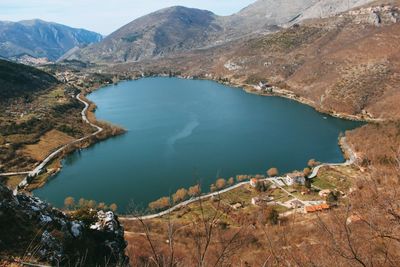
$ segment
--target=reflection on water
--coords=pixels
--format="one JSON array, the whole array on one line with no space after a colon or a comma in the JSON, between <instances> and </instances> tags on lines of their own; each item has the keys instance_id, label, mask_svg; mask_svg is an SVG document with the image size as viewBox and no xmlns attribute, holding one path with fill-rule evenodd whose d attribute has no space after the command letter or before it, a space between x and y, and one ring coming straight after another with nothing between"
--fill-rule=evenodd
<instances>
[{"instance_id":1,"label":"reflection on water","mask_svg":"<svg viewBox=\"0 0 400 267\"><path fill-rule=\"evenodd\" d=\"M178 130L177 133L170 137L167 141L167 148L168 146L167 153L169 154L175 152L174 147L175 143L180 140L186 138L190 136L193 132L200 124L200 123L196 117L192 116L191 120L187 123L186 124L183 128Z\"/></svg>"}]
</instances>

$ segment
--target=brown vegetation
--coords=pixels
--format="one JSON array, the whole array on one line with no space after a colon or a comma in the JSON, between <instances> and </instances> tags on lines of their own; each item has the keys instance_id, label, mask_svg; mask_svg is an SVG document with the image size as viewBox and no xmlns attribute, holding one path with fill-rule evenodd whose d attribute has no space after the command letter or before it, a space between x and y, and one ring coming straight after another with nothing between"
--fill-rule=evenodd
<instances>
[{"instance_id":1,"label":"brown vegetation","mask_svg":"<svg viewBox=\"0 0 400 267\"><path fill-rule=\"evenodd\" d=\"M267 175L270 177L274 177L278 175L279 173L278 169L276 168L271 168L267 171Z\"/></svg>"},{"instance_id":2,"label":"brown vegetation","mask_svg":"<svg viewBox=\"0 0 400 267\"><path fill-rule=\"evenodd\" d=\"M110 210L114 212L116 212L118 208L118 206L114 203L113 203L108 206L103 202L97 203L97 202L93 200L89 200L82 198L80 198L77 203L74 198L69 196L65 198L64 202L64 206L65 208L73 213L72 211L76 211L81 209L90 210Z\"/></svg>"},{"instance_id":3,"label":"brown vegetation","mask_svg":"<svg viewBox=\"0 0 400 267\"><path fill-rule=\"evenodd\" d=\"M177 203L182 201L186 199L188 195L188 190L184 188L180 188L182 189L178 189L175 194L172 195L172 197L173 203Z\"/></svg>"},{"instance_id":4,"label":"brown vegetation","mask_svg":"<svg viewBox=\"0 0 400 267\"><path fill-rule=\"evenodd\" d=\"M196 185L195 185L191 187L189 187L188 194L188 195L192 197L197 196L201 193L201 189L199 184L198 184Z\"/></svg>"},{"instance_id":5,"label":"brown vegetation","mask_svg":"<svg viewBox=\"0 0 400 267\"><path fill-rule=\"evenodd\" d=\"M153 211L156 211L164 209L170 206L170 198L168 197L163 197L155 201L150 203L149 205L149 209Z\"/></svg>"}]
</instances>

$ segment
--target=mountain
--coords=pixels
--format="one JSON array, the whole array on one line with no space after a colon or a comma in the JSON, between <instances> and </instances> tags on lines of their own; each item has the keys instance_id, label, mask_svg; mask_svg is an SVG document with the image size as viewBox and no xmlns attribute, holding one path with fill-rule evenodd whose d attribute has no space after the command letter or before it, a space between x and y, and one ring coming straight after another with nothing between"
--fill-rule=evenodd
<instances>
[{"instance_id":1,"label":"mountain","mask_svg":"<svg viewBox=\"0 0 400 267\"><path fill-rule=\"evenodd\" d=\"M82 47L92 43L98 42L102 40L102 36L100 34L82 29L77 29L55 23L42 21L43 20L26 20L28 21L10 22L0 21L0 56L6 58L16 58L27 55L36 58L47 58L52 61L56 60L71 49L75 47Z\"/></svg>"},{"instance_id":2,"label":"mountain","mask_svg":"<svg viewBox=\"0 0 400 267\"><path fill-rule=\"evenodd\" d=\"M146 59L163 57L175 53L220 45L228 42L257 34L265 34L273 32L288 24L298 23L302 20L322 16L328 16L372 1L370 0L350 0L344 5L342 0L327 0L322 2L318 0L260 0L231 16L218 16L208 11L178 6L164 9L139 18L124 26L105 38L103 41L72 53L66 58L94 62L134 62Z\"/></svg>"},{"instance_id":3,"label":"mountain","mask_svg":"<svg viewBox=\"0 0 400 267\"><path fill-rule=\"evenodd\" d=\"M218 35L222 34L223 30L219 24L218 17L211 12L202 10L187 8L178 6L161 10L140 18L124 26L105 38L102 42L90 46L77 52L70 58L75 59L83 59L87 61L101 61L114 62L137 61L142 59L161 56L169 53L173 51L188 50L199 47L205 46Z\"/></svg>"},{"instance_id":4,"label":"mountain","mask_svg":"<svg viewBox=\"0 0 400 267\"><path fill-rule=\"evenodd\" d=\"M7 100L11 98L19 97L31 94L31 93L46 89L57 84L59 82L53 76L47 73L32 67L0 59L0 103Z\"/></svg>"}]
</instances>

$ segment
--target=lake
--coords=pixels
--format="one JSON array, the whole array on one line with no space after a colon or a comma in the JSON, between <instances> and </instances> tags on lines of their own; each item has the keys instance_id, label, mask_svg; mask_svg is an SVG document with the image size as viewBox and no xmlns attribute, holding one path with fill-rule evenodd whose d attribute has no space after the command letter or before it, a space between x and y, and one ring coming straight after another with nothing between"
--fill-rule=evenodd
<instances>
[{"instance_id":1,"label":"lake","mask_svg":"<svg viewBox=\"0 0 400 267\"><path fill-rule=\"evenodd\" d=\"M227 178L241 174L264 174L269 167L277 167L281 173L305 168L309 159L314 158L322 162L343 162L344 158L338 145L338 137L341 132L358 127L362 123L335 118L319 113L312 108L294 101L278 97L264 97L246 93L242 90L226 86L210 81L169 78L147 78L135 81L128 81L105 87L91 94L87 97L97 104L96 116L100 120L105 120L123 127L127 130L126 134L96 144L80 153L76 152L64 159L62 171L51 179L45 186L34 191L34 194L61 208L66 197L91 199L109 204L116 203L122 213L130 202L144 206L160 197L170 195L180 188L192 186L201 180L203 191L209 191L209 186L219 177Z\"/></svg>"}]
</instances>

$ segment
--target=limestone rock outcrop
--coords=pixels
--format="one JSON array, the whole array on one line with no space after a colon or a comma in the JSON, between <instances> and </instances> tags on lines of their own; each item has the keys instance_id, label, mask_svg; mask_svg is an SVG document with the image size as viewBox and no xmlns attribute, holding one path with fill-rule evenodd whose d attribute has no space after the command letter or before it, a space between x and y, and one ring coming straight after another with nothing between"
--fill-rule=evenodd
<instances>
[{"instance_id":1,"label":"limestone rock outcrop","mask_svg":"<svg viewBox=\"0 0 400 267\"><path fill-rule=\"evenodd\" d=\"M50 264L73 265L79 263L83 266L95 266L99 264L104 264L104 259L108 259L108 266L128 266L128 260L124 252L126 245L124 238L124 231L118 220L117 216L111 211L106 212L100 211L92 219L93 228L88 223L71 216L55 208L38 198L21 194L13 195L11 190L0 184L0 256L16 259L27 262L42 262Z\"/></svg>"}]
</instances>

